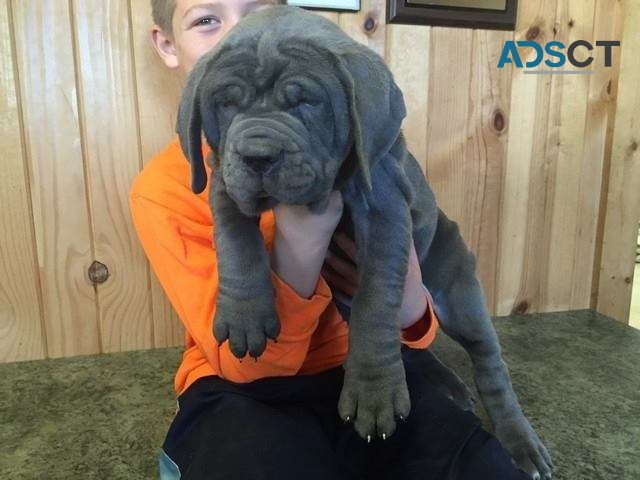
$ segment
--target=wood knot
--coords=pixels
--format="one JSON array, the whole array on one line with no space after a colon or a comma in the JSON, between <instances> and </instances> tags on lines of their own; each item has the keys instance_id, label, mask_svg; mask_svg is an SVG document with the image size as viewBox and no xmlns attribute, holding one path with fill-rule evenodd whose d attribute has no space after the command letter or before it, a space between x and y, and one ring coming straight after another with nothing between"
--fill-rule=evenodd
<instances>
[{"instance_id":1,"label":"wood knot","mask_svg":"<svg viewBox=\"0 0 640 480\"><path fill-rule=\"evenodd\" d=\"M570 19L569 23L568 21L568 25L570 28L574 26L574 24L575 24L573 19Z\"/></svg>"},{"instance_id":2,"label":"wood knot","mask_svg":"<svg viewBox=\"0 0 640 480\"><path fill-rule=\"evenodd\" d=\"M88 270L88 275L91 282L95 285L104 283L109 277L109 272L107 266L100 262L94 261L91 265Z\"/></svg>"},{"instance_id":3,"label":"wood knot","mask_svg":"<svg viewBox=\"0 0 640 480\"><path fill-rule=\"evenodd\" d=\"M506 120L503 111L500 109L498 109L494 112L493 117L493 127L497 133L502 133L504 130L506 126Z\"/></svg>"},{"instance_id":4,"label":"wood knot","mask_svg":"<svg viewBox=\"0 0 640 480\"><path fill-rule=\"evenodd\" d=\"M531 26L526 33L526 39L530 41L535 39L536 38L540 35L540 28L537 26Z\"/></svg>"},{"instance_id":5,"label":"wood knot","mask_svg":"<svg viewBox=\"0 0 640 480\"><path fill-rule=\"evenodd\" d=\"M530 306L529 302L526 300L524 300L520 302L513 308L512 314L523 314L527 312L529 310Z\"/></svg>"},{"instance_id":6,"label":"wood knot","mask_svg":"<svg viewBox=\"0 0 640 480\"><path fill-rule=\"evenodd\" d=\"M632 280L631 281L631 277L628 277L628 276L624 278L625 283L630 284L631 284Z\"/></svg>"},{"instance_id":7,"label":"wood knot","mask_svg":"<svg viewBox=\"0 0 640 480\"><path fill-rule=\"evenodd\" d=\"M608 95L611 95L612 85L612 81L611 78L608 82L606 89Z\"/></svg>"},{"instance_id":8,"label":"wood knot","mask_svg":"<svg viewBox=\"0 0 640 480\"><path fill-rule=\"evenodd\" d=\"M371 34L376 30L377 26L376 20L372 17L371 16L367 16L366 20L364 22L364 29L367 34Z\"/></svg>"},{"instance_id":9,"label":"wood knot","mask_svg":"<svg viewBox=\"0 0 640 480\"><path fill-rule=\"evenodd\" d=\"M634 152L638 149L638 144L636 140L633 140L630 146L631 151Z\"/></svg>"}]
</instances>

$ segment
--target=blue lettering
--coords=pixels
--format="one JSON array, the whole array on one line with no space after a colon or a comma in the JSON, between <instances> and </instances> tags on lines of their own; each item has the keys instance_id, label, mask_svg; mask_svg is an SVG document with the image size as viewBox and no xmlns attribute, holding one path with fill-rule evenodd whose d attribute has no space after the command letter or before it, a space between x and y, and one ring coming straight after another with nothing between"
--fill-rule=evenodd
<instances>
[{"instance_id":1,"label":"blue lettering","mask_svg":"<svg viewBox=\"0 0 640 480\"><path fill-rule=\"evenodd\" d=\"M515 63L517 68L522 68L522 62L517 49L516 45L514 41L508 40L510 41L506 41L498 64L498 68L503 68L506 63ZM513 59L509 58L509 52L510 54Z\"/></svg>"},{"instance_id":2,"label":"blue lettering","mask_svg":"<svg viewBox=\"0 0 640 480\"><path fill-rule=\"evenodd\" d=\"M531 41L517 41L518 45L522 47L529 47L534 48L536 52L536 56L535 60L526 62L527 68L531 68L539 65L542 61L544 53L542 48L539 43Z\"/></svg>"},{"instance_id":3,"label":"blue lettering","mask_svg":"<svg viewBox=\"0 0 640 480\"><path fill-rule=\"evenodd\" d=\"M564 49L565 47L563 43L558 41L552 41L547 43L545 47L545 51L551 56L559 58L560 60L556 62L553 62L549 60L545 60L545 63L550 67L559 67L563 66L566 62L566 56L561 52L550 49L555 46L560 49Z\"/></svg>"}]
</instances>

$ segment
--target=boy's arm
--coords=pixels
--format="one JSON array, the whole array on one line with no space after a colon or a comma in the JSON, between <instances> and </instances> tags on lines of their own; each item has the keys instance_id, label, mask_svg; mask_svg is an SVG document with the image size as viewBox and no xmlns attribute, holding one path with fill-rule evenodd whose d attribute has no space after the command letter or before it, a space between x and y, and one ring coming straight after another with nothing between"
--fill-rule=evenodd
<instances>
[{"instance_id":1,"label":"boy's arm","mask_svg":"<svg viewBox=\"0 0 640 480\"><path fill-rule=\"evenodd\" d=\"M271 277L274 285L276 309L282 327L276 343L268 339L266 349L256 362L247 355L241 362L230 350L228 341L219 346L213 337L212 328L218 289L217 256L213 244L211 226L203 225L145 197L131 192L130 207L135 227L144 250L160 282L188 332L220 377L237 382L245 382L268 376L286 376L296 374L306 357L311 337L317 326L320 316L332 299L331 292L325 281L319 277L309 298L303 298L272 270Z\"/></svg>"},{"instance_id":2,"label":"boy's arm","mask_svg":"<svg viewBox=\"0 0 640 480\"><path fill-rule=\"evenodd\" d=\"M330 196L326 210L320 214L311 214L306 206L277 205L274 209L276 221L276 231L271 254L271 266L299 295L306 297L311 294L318 279L332 237L342 215L343 209L342 195L335 190ZM401 307L398 315L401 327L400 334L401 342L410 348L419 349L426 349L434 340L438 325L433 309L433 301L428 291L422 283L422 277L415 247L412 245ZM350 241L350 247L355 249L355 245ZM352 275L357 276L354 268ZM355 257L355 250L350 252Z\"/></svg>"},{"instance_id":3,"label":"boy's arm","mask_svg":"<svg viewBox=\"0 0 640 480\"><path fill-rule=\"evenodd\" d=\"M400 329L400 338L402 343L408 347L414 349L426 349L431 345L435 338L439 325L433 306L433 300L429 292L426 287L422 286L425 296L425 301L426 305L423 310L423 313L407 326ZM333 300L342 304L349 308L352 306L352 298L343 293L339 290L333 292Z\"/></svg>"},{"instance_id":4,"label":"boy's arm","mask_svg":"<svg viewBox=\"0 0 640 480\"><path fill-rule=\"evenodd\" d=\"M426 298L426 306L424 312L420 318L408 327L401 329L401 342L411 349L426 349L431 345L435 338L438 327L437 317L433 308L433 300L427 289L423 286Z\"/></svg>"}]
</instances>

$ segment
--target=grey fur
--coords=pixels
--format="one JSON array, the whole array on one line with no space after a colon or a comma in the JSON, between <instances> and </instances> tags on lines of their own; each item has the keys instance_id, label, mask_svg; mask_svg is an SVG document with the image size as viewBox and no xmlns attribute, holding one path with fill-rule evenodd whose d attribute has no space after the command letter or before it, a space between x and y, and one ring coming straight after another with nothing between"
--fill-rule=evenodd
<instances>
[{"instance_id":1,"label":"grey fur","mask_svg":"<svg viewBox=\"0 0 640 480\"><path fill-rule=\"evenodd\" d=\"M265 349L267 338L277 339L280 328L274 306L268 259L257 224L258 215L279 202L308 205L313 211L323 211L332 190L341 190L346 211L339 227L355 238L360 287L353 300L350 316L349 353L344 365L345 379L338 407L341 418L349 417L361 436L392 434L396 427L395 417L409 417L410 407L396 319L407 270L410 241L414 240L425 284L433 296L442 329L464 347L472 359L476 385L499 439L527 473L550 477L552 465L547 452L518 404L475 270L475 257L462 240L457 226L439 208L418 164L406 147L400 127L406 112L402 95L381 57L350 38L331 22L297 7L280 6L247 15L217 47L200 59L188 81L180 107L177 128L184 151L191 163L193 191L202 192L207 182L201 151L201 130L214 151L207 159L213 169L210 199L214 216L220 286L213 334L219 343L228 339L232 353L240 358L248 352L257 359ZM471 401L463 383L427 351L409 353L438 375L462 405Z\"/></svg>"}]
</instances>

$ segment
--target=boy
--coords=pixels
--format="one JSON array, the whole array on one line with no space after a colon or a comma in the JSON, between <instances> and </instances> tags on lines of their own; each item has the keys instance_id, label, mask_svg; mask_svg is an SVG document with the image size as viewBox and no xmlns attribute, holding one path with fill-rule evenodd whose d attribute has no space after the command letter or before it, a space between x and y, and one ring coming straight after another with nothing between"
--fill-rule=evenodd
<instances>
[{"instance_id":1,"label":"boy","mask_svg":"<svg viewBox=\"0 0 640 480\"><path fill-rule=\"evenodd\" d=\"M191 191L189 166L176 139L147 165L134 182L130 194L131 214L143 247L158 278L186 329L186 348L175 381L179 409L160 452L160 478L200 479L211 478L247 479L452 478L529 478L515 468L497 440L481 428L477 417L456 407L450 400L430 389L407 362L407 377L412 403L411 418L399 425L395 433L386 440L375 439L367 446L349 423L343 423L336 414L342 379L342 363L346 359L348 327L333 301L329 284L350 298L358 285L355 266L327 250L343 209L340 192L334 192L326 212L312 215L306 207L281 205L261 215L260 225L270 257L276 307L282 330L276 342L269 342L260 359L236 359L226 342L218 346L212 333L217 287L216 251L212 241L214 224L208 202L208 188L198 196ZM243 16L252 11L270 7L275 0L152 0L154 23L150 39L166 66L187 75L201 56L218 43ZM427 290L423 288L417 255L412 247L399 319L400 339L408 348L425 349L432 343L438 326ZM338 234L334 241L353 258L354 244Z\"/></svg>"}]
</instances>

